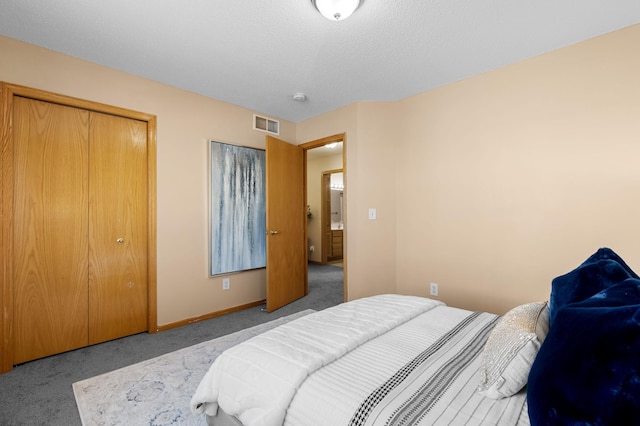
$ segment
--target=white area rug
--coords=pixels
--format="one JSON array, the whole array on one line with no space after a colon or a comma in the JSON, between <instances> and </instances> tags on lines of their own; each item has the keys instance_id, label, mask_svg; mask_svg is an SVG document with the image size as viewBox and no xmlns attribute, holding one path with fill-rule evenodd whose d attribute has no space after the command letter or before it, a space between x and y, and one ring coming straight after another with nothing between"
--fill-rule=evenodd
<instances>
[{"instance_id":1,"label":"white area rug","mask_svg":"<svg viewBox=\"0 0 640 426\"><path fill-rule=\"evenodd\" d=\"M112 426L119 425L206 425L205 415L195 415L190 411L189 402L202 378L216 357L226 349L272 328L313 312L313 309L300 312L186 348L91 378L73 383L73 389L83 426L104 425Z\"/></svg>"}]
</instances>

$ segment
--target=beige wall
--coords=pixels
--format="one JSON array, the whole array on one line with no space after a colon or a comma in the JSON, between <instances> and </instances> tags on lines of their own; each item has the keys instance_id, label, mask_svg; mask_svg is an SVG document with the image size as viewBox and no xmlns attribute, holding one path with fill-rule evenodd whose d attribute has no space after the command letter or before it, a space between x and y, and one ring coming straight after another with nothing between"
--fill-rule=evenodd
<instances>
[{"instance_id":1,"label":"beige wall","mask_svg":"<svg viewBox=\"0 0 640 426\"><path fill-rule=\"evenodd\" d=\"M640 271L640 241L637 222L640 215L640 101L640 54L640 25L635 26L397 102L366 102L349 105L298 124L282 122L282 138L298 144L345 132L345 229L346 275L349 299L387 292L427 295L429 282L439 282L441 299L451 305L502 313L518 303L548 298L551 278L570 270L601 246L613 247L635 270ZM220 279L207 277L207 139L264 148L264 134L251 130L251 111L1 37L0 80L8 81L158 115L158 324L166 324L264 299L264 270L231 275L231 290L222 293ZM377 208L378 220L367 220L368 208Z\"/></svg>"},{"instance_id":2,"label":"beige wall","mask_svg":"<svg viewBox=\"0 0 640 426\"><path fill-rule=\"evenodd\" d=\"M396 291L395 264L396 191L395 186L395 144L398 140L398 121L401 117L397 113L397 103L356 103L297 124L297 141L301 143L344 132L345 136L344 153L346 161L344 203L345 216L344 249L346 266L347 296L349 300L371 295ZM368 220L368 208L377 208L377 220Z\"/></svg>"},{"instance_id":3,"label":"beige wall","mask_svg":"<svg viewBox=\"0 0 640 426\"><path fill-rule=\"evenodd\" d=\"M397 169L397 249L396 254L397 290L403 293L426 294L429 282L439 282L441 299L455 306L501 312L519 303L549 298L551 278L571 270L599 248L607 245L623 257L633 269L640 271L640 77L640 25L638 25L401 101L403 136L397 154L403 165Z\"/></svg>"},{"instance_id":4,"label":"beige wall","mask_svg":"<svg viewBox=\"0 0 640 426\"><path fill-rule=\"evenodd\" d=\"M639 219L640 215L640 115L640 25L622 30L394 103L358 103L343 111L335 111L297 125L298 142L341 131L347 132L347 205L348 225L347 276L350 299L387 291L427 296L430 281L440 283L440 299L451 305L501 313L522 302L548 299L551 279L572 269L600 247L609 245L636 270L640 271ZM368 207L378 208L378 221L367 221Z\"/></svg>"},{"instance_id":5,"label":"beige wall","mask_svg":"<svg viewBox=\"0 0 640 426\"><path fill-rule=\"evenodd\" d=\"M208 277L208 139L264 149L265 134L252 129L253 111L218 101L7 38L0 36L0 80L157 115L157 227L158 325L164 325L261 300L265 297L265 269L230 275L232 289L222 292L221 277L213 278ZM295 124L281 120L281 139L295 142Z\"/></svg>"}]
</instances>

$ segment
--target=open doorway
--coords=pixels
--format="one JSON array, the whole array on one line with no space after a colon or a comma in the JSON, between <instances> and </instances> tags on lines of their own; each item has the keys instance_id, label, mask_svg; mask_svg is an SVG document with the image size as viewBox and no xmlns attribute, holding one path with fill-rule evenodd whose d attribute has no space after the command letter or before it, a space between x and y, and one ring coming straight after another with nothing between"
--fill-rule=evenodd
<instances>
[{"instance_id":1,"label":"open doorway","mask_svg":"<svg viewBox=\"0 0 640 426\"><path fill-rule=\"evenodd\" d=\"M343 237L344 231L343 208L344 190L342 169L337 170L323 171L321 179L321 216L320 220L321 234L321 263L325 264L329 263L335 265L342 266L343 260Z\"/></svg>"},{"instance_id":2,"label":"open doorway","mask_svg":"<svg viewBox=\"0 0 640 426\"><path fill-rule=\"evenodd\" d=\"M346 263L345 237L347 232L345 208L346 204L344 162L344 135L341 134L300 145L305 149L307 205L307 225L308 275L309 291L313 291L313 287L321 286L323 291L341 292L343 300L347 300L346 295L345 269Z\"/></svg>"}]
</instances>

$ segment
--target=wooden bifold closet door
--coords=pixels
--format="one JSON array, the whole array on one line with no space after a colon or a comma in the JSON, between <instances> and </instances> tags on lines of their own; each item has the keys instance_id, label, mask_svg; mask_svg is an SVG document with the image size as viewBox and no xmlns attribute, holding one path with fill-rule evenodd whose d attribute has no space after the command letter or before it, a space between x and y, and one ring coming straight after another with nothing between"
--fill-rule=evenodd
<instances>
[{"instance_id":1,"label":"wooden bifold closet door","mask_svg":"<svg viewBox=\"0 0 640 426\"><path fill-rule=\"evenodd\" d=\"M13 216L12 249L13 291L13 364L19 363L148 330L148 220L149 214L147 122L60 104L16 96L13 100Z\"/></svg>"},{"instance_id":2,"label":"wooden bifold closet door","mask_svg":"<svg viewBox=\"0 0 640 426\"><path fill-rule=\"evenodd\" d=\"M147 186L147 123L127 118L93 112L90 114L89 185L89 344L98 343L147 330Z\"/></svg>"},{"instance_id":3,"label":"wooden bifold closet door","mask_svg":"<svg viewBox=\"0 0 640 426\"><path fill-rule=\"evenodd\" d=\"M14 362L18 363L87 345L88 339L88 161L89 113L79 109L17 97L14 101L14 141L20 141L14 144L14 200L13 267L14 275L14 321L15 339Z\"/></svg>"}]
</instances>

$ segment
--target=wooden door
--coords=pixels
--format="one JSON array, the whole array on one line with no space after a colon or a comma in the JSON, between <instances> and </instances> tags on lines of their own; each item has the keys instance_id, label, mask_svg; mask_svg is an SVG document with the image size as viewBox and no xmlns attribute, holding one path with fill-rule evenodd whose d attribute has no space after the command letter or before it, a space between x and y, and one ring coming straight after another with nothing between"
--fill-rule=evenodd
<instances>
[{"instance_id":1,"label":"wooden door","mask_svg":"<svg viewBox=\"0 0 640 426\"><path fill-rule=\"evenodd\" d=\"M306 211L306 197L304 185L304 154L303 149L267 135L266 142L266 188L267 204L266 208L267 230L267 311L270 312L307 295L307 290Z\"/></svg>"},{"instance_id":2,"label":"wooden door","mask_svg":"<svg viewBox=\"0 0 640 426\"><path fill-rule=\"evenodd\" d=\"M147 284L148 280L147 265L148 192L147 187L147 122L92 111L90 120L91 136L90 142L89 215L89 343L94 344L137 333L147 330Z\"/></svg>"},{"instance_id":3,"label":"wooden door","mask_svg":"<svg viewBox=\"0 0 640 426\"><path fill-rule=\"evenodd\" d=\"M87 249L88 245L88 156L89 114L86 110L29 99L16 97L13 103L13 166L14 170L13 207L12 259L14 306L14 363L19 363L87 345L88 291Z\"/></svg>"}]
</instances>

